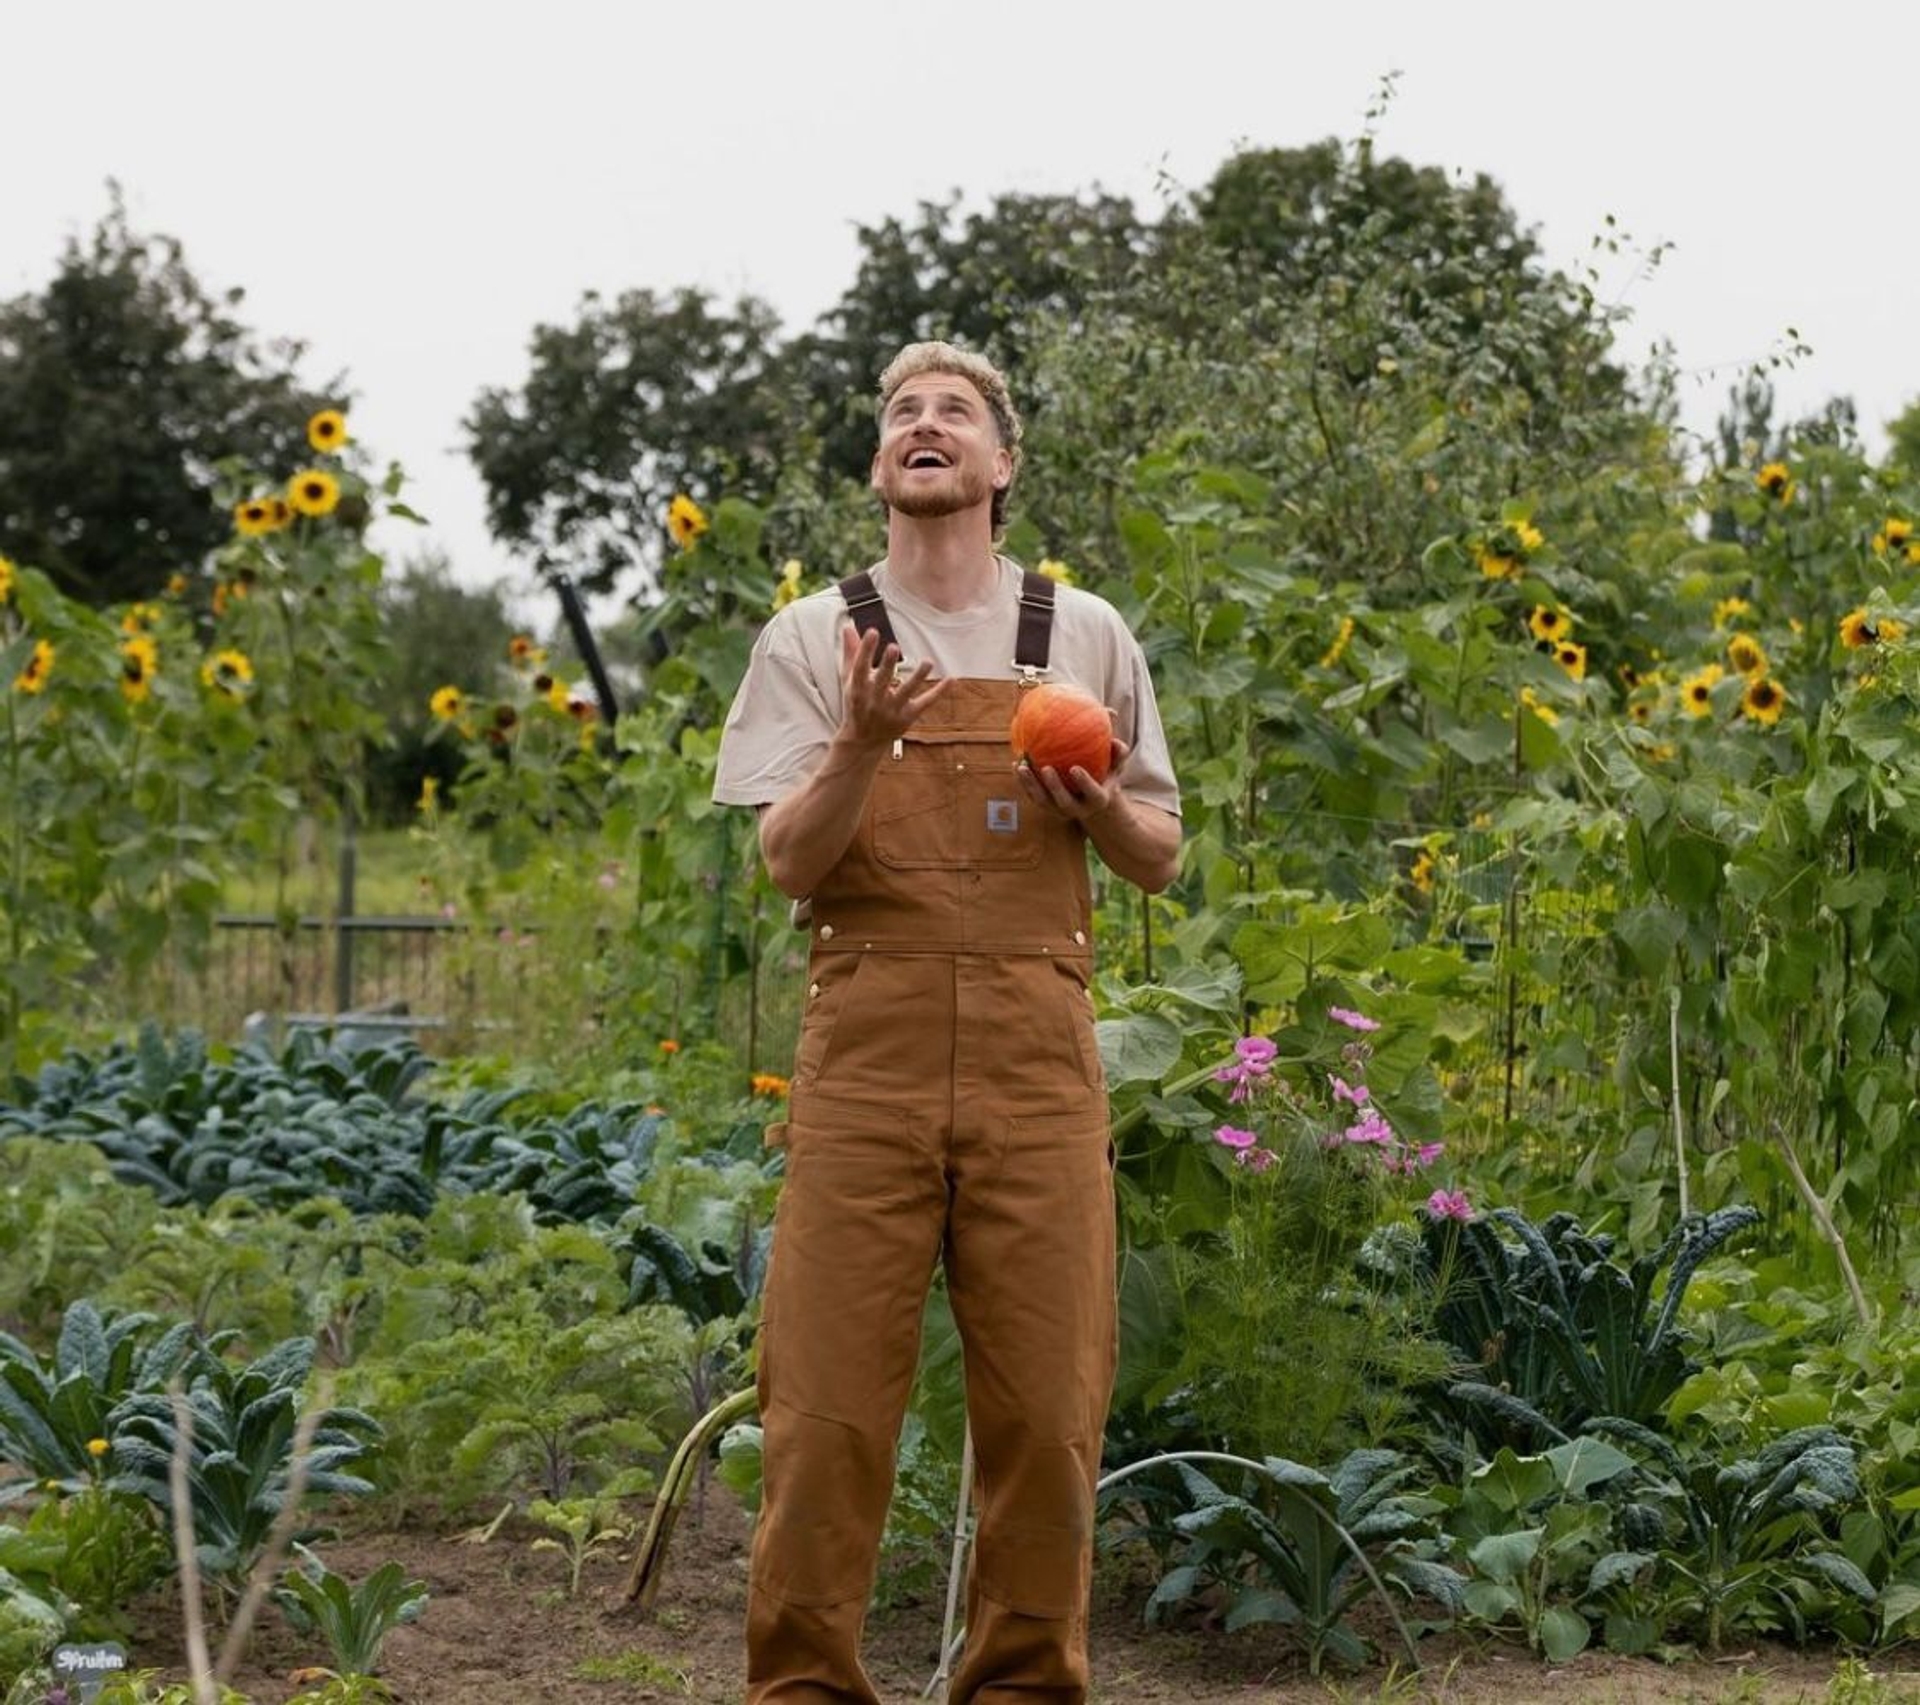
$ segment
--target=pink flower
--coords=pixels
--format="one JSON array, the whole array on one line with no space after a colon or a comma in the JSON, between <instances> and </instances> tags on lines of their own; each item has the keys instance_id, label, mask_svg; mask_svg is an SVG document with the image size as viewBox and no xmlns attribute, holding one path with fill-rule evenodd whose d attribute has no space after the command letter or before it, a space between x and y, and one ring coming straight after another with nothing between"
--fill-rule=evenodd
<instances>
[{"instance_id":1,"label":"pink flower","mask_svg":"<svg viewBox=\"0 0 1920 1705\"><path fill-rule=\"evenodd\" d=\"M1350 1085L1339 1076L1330 1074L1329 1078L1335 1102L1347 1101L1358 1107L1368 1103L1370 1099L1370 1088L1363 1083L1358 1085Z\"/></svg>"},{"instance_id":2,"label":"pink flower","mask_svg":"<svg viewBox=\"0 0 1920 1705\"><path fill-rule=\"evenodd\" d=\"M1453 1190L1437 1189L1430 1196L1426 1204L1428 1213L1436 1219L1450 1219L1462 1222L1470 1222L1475 1215L1465 1190Z\"/></svg>"},{"instance_id":3,"label":"pink flower","mask_svg":"<svg viewBox=\"0 0 1920 1705\"><path fill-rule=\"evenodd\" d=\"M1417 1146L1414 1157L1419 1167L1424 1168L1430 1166L1433 1162L1444 1150L1444 1143L1435 1142Z\"/></svg>"},{"instance_id":4,"label":"pink flower","mask_svg":"<svg viewBox=\"0 0 1920 1705\"><path fill-rule=\"evenodd\" d=\"M1278 1047L1269 1038L1255 1036L1240 1038L1235 1045L1236 1060L1217 1068L1213 1074L1216 1081L1229 1083L1234 1086L1228 1097L1230 1104L1241 1104L1250 1099L1257 1081L1267 1079Z\"/></svg>"},{"instance_id":5,"label":"pink flower","mask_svg":"<svg viewBox=\"0 0 1920 1705\"><path fill-rule=\"evenodd\" d=\"M1214 1140L1233 1150L1248 1150L1257 1142L1257 1133L1240 1129L1227 1125L1223 1125L1214 1132Z\"/></svg>"},{"instance_id":6,"label":"pink flower","mask_svg":"<svg viewBox=\"0 0 1920 1705\"><path fill-rule=\"evenodd\" d=\"M1250 1171L1257 1173L1263 1173L1269 1169L1278 1158L1274 1152L1262 1147L1242 1150L1236 1156L1236 1162Z\"/></svg>"},{"instance_id":7,"label":"pink flower","mask_svg":"<svg viewBox=\"0 0 1920 1705\"><path fill-rule=\"evenodd\" d=\"M1328 1009L1328 1016L1335 1022L1353 1030L1363 1032L1371 1032L1380 1028L1379 1022L1353 1010L1335 1006Z\"/></svg>"},{"instance_id":8,"label":"pink flower","mask_svg":"<svg viewBox=\"0 0 1920 1705\"><path fill-rule=\"evenodd\" d=\"M1344 1137L1348 1143L1390 1145L1393 1140L1393 1132L1389 1123L1375 1110L1369 1109L1363 1118L1346 1129Z\"/></svg>"}]
</instances>

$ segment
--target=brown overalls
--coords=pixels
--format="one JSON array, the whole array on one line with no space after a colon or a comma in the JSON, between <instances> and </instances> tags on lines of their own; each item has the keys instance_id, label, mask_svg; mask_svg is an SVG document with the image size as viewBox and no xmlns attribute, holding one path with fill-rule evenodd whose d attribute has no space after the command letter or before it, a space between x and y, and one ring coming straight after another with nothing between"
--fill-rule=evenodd
<instances>
[{"instance_id":1,"label":"brown overalls","mask_svg":"<svg viewBox=\"0 0 1920 1705\"><path fill-rule=\"evenodd\" d=\"M1008 733L1020 681L958 679L882 760L856 841L812 898L810 981L786 1124L768 1135L789 1148L764 1307L758 1385L764 1440L764 1502L752 1552L747 1705L878 1701L858 1654L934 1261L940 1258L962 1340L980 1515L968 1587L966 1652L947 1698L955 1705L1064 1705L1085 1700L1094 1495L1116 1354L1114 1219L1106 1102L1090 1000L1091 918L1084 831L1025 798L1013 775Z\"/></svg>"}]
</instances>

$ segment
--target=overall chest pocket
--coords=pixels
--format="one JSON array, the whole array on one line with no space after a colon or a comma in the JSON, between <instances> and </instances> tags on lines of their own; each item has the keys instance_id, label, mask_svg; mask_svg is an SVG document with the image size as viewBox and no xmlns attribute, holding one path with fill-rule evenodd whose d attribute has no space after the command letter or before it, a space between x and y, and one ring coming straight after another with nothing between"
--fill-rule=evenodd
<instances>
[{"instance_id":1,"label":"overall chest pocket","mask_svg":"<svg viewBox=\"0 0 1920 1705\"><path fill-rule=\"evenodd\" d=\"M893 869L1029 869L1038 865L1042 851L1041 809L1027 800L1018 783L1006 742L978 735L935 732L905 737L881 763L875 778L872 800L872 841L875 858Z\"/></svg>"}]
</instances>

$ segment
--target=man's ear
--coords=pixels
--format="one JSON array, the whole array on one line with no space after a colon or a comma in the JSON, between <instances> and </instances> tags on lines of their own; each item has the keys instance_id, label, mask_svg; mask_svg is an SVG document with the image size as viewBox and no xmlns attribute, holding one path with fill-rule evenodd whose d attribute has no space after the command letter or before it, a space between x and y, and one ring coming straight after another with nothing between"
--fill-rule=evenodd
<instances>
[{"instance_id":1,"label":"man's ear","mask_svg":"<svg viewBox=\"0 0 1920 1705\"><path fill-rule=\"evenodd\" d=\"M996 452L995 470L991 485L997 491L1006 489L1010 484L1013 472L1012 460L1009 452L1002 448Z\"/></svg>"}]
</instances>

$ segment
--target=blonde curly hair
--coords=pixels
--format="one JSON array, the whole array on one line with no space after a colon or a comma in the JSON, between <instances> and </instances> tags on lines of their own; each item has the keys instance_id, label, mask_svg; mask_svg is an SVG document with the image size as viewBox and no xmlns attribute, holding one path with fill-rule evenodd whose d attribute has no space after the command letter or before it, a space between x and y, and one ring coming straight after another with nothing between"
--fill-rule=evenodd
<instances>
[{"instance_id":1,"label":"blonde curly hair","mask_svg":"<svg viewBox=\"0 0 1920 1705\"><path fill-rule=\"evenodd\" d=\"M929 373L944 373L964 378L981 394L994 421L1000 445L1009 455L1012 470L1006 486L992 493L991 522L996 536L1004 530L1010 495L1021 467L1023 426L1003 375L986 357L943 341L924 341L903 346L881 374L877 390L876 421L884 421L885 412L896 391L908 380Z\"/></svg>"}]
</instances>

